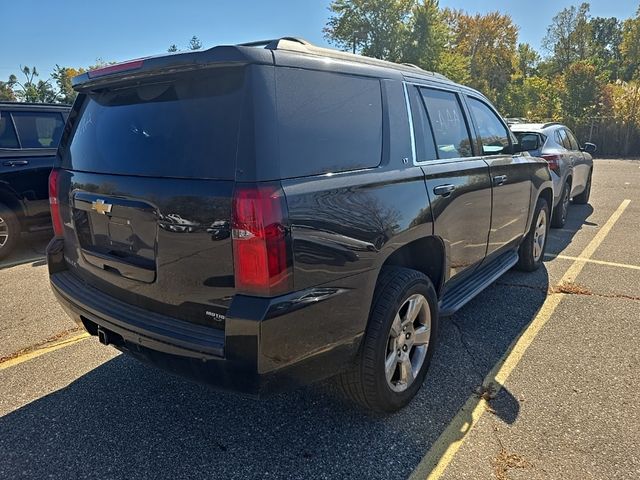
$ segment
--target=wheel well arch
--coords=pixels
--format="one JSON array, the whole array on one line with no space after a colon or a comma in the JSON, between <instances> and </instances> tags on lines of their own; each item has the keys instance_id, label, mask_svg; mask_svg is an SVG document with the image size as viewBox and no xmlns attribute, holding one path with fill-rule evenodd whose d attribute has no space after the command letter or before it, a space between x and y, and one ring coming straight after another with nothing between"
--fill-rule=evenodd
<instances>
[{"instance_id":1,"label":"wheel well arch","mask_svg":"<svg viewBox=\"0 0 640 480\"><path fill-rule=\"evenodd\" d=\"M25 214L24 206L18 197L13 193L5 188L0 183L0 203L4 204L12 210L17 216L19 221L22 222Z\"/></svg>"},{"instance_id":2,"label":"wheel well arch","mask_svg":"<svg viewBox=\"0 0 640 480\"><path fill-rule=\"evenodd\" d=\"M550 211L553 207L553 192L552 188L548 187L546 187L539 192L538 198L543 198L547 201Z\"/></svg>"},{"instance_id":3,"label":"wheel well arch","mask_svg":"<svg viewBox=\"0 0 640 480\"><path fill-rule=\"evenodd\" d=\"M446 256L444 243L440 238L433 236L428 236L417 239L405 244L397 249L386 258L382 266L398 266L408 268L419 271L427 276L431 281L439 297L444 281L444 276L446 261Z\"/></svg>"}]
</instances>

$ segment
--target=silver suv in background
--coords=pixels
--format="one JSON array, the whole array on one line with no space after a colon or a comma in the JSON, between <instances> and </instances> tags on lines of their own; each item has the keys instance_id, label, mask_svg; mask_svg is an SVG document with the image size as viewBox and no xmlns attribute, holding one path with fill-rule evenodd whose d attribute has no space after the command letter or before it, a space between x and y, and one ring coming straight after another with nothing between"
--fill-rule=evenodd
<instances>
[{"instance_id":1,"label":"silver suv in background","mask_svg":"<svg viewBox=\"0 0 640 480\"><path fill-rule=\"evenodd\" d=\"M581 147L572 131L564 125L557 123L534 124L530 123L516 123L509 125L512 131L518 139L523 151L528 151L531 155L544 158L548 162L552 175L554 187L554 196L551 226L557 228L563 227L566 221L570 200L577 204L586 204L589 200L593 167L592 155L596 150L596 144L586 142Z\"/></svg>"}]
</instances>

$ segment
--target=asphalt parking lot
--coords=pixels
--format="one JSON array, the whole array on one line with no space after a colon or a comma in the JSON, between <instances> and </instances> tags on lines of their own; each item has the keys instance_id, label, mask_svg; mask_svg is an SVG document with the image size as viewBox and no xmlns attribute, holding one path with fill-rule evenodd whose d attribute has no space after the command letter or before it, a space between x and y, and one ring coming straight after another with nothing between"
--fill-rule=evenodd
<instances>
[{"instance_id":1,"label":"asphalt parking lot","mask_svg":"<svg viewBox=\"0 0 640 480\"><path fill-rule=\"evenodd\" d=\"M555 479L640 479L640 240L640 161L596 160L591 205L572 205L565 228L551 231L545 267L531 275L511 271L450 319L441 323L440 342L428 378L417 398L405 410L390 416L372 416L343 401L330 382L261 400L217 392L136 362L82 335L53 299L42 255L49 236L45 234L24 238L17 255L0 263L0 478L338 478Z\"/></svg>"}]
</instances>

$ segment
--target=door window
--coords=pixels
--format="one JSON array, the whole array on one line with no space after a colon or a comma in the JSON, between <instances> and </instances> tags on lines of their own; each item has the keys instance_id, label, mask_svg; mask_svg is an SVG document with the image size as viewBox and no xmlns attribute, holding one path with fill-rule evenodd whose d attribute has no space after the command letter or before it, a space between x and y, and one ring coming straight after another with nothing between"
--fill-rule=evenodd
<instances>
[{"instance_id":1,"label":"door window","mask_svg":"<svg viewBox=\"0 0 640 480\"><path fill-rule=\"evenodd\" d=\"M19 148L17 137L13 125L11 118L7 112L0 112L0 148Z\"/></svg>"},{"instance_id":2,"label":"door window","mask_svg":"<svg viewBox=\"0 0 640 480\"><path fill-rule=\"evenodd\" d=\"M64 129L64 123L61 114L52 112L13 112L12 114L20 140L22 148L57 148Z\"/></svg>"},{"instance_id":3,"label":"door window","mask_svg":"<svg viewBox=\"0 0 640 480\"><path fill-rule=\"evenodd\" d=\"M439 158L448 158L471 157L473 153L467 124L458 97L455 93L440 90L421 88L420 90L432 125Z\"/></svg>"},{"instance_id":4,"label":"door window","mask_svg":"<svg viewBox=\"0 0 640 480\"><path fill-rule=\"evenodd\" d=\"M571 150L578 151L579 149L579 145L575 137L572 132L568 129L564 129L567 136L568 140L570 144Z\"/></svg>"},{"instance_id":5,"label":"door window","mask_svg":"<svg viewBox=\"0 0 640 480\"><path fill-rule=\"evenodd\" d=\"M494 155L503 154L510 144L508 131L506 127L494 112L484 103L472 97L468 97L470 110L475 122L483 149L483 155Z\"/></svg>"},{"instance_id":6,"label":"door window","mask_svg":"<svg viewBox=\"0 0 640 480\"><path fill-rule=\"evenodd\" d=\"M412 115L414 130L416 150L416 161L424 161L438 159L437 155L433 133L429 119L419 93L416 87L410 86L408 92Z\"/></svg>"}]
</instances>

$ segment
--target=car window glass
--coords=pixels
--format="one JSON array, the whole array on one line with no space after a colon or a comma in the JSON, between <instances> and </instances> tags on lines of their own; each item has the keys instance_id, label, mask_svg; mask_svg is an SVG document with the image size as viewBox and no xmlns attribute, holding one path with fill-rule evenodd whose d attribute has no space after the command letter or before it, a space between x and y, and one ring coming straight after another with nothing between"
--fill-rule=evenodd
<instances>
[{"instance_id":1,"label":"car window glass","mask_svg":"<svg viewBox=\"0 0 640 480\"><path fill-rule=\"evenodd\" d=\"M438 158L436 152L435 143L430 122L423 103L417 88L409 85L408 90L411 109L414 128L414 132L416 147L416 160L419 161L433 160Z\"/></svg>"},{"instance_id":2,"label":"car window glass","mask_svg":"<svg viewBox=\"0 0 640 480\"><path fill-rule=\"evenodd\" d=\"M74 124L69 146L61 151L62 167L98 173L170 177L234 179L235 165L244 87L244 68L224 67L203 71L196 75L185 73L163 82L135 84L123 88L105 89L80 96L81 107Z\"/></svg>"},{"instance_id":3,"label":"car window glass","mask_svg":"<svg viewBox=\"0 0 640 480\"><path fill-rule=\"evenodd\" d=\"M484 103L472 97L468 97L470 110L475 122L483 149L483 155L495 155L504 153L505 148L509 146L509 135L507 129L494 112Z\"/></svg>"},{"instance_id":4,"label":"car window glass","mask_svg":"<svg viewBox=\"0 0 640 480\"><path fill-rule=\"evenodd\" d=\"M565 129L559 129L558 131L557 129L558 142L560 145L569 150L571 149L571 146L568 138L564 130Z\"/></svg>"},{"instance_id":5,"label":"car window glass","mask_svg":"<svg viewBox=\"0 0 640 480\"><path fill-rule=\"evenodd\" d=\"M19 148L18 142L11 118L7 112L0 112L0 148Z\"/></svg>"},{"instance_id":6,"label":"car window glass","mask_svg":"<svg viewBox=\"0 0 640 480\"><path fill-rule=\"evenodd\" d=\"M571 131L565 128L565 132L567 136L570 145L570 149L575 151L579 150L579 145L575 137Z\"/></svg>"},{"instance_id":7,"label":"car window glass","mask_svg":"<svg viewBox=\"0 0 640 480\"><path fill-rule=\"evenodd\" d=\"M473 155L469 134L465 118L458 99L455 93L432 89L422 88L420 89L433 129L439 158L450 158L469 157Z\"/></svg>"},{"instance_id":8,"label":"car window glass","mask_svg":"<svg viewBox=\"0 0 640 480\"><path fill-rule=\"evenodd\" d=\"M59 113L49 112L13 112L12 114L20 140L22 148L57 148L64 128L64 123L62 117Z\"/></svg>"},{"instance_id":9,"label":"car window glass","mask_svg":"<svg viewBox=\"0 0 640 480\"><path fill-rule=\"evenodd\" d=\"M515 132L514 134L518 140L523 151L530 151L538 149L541 143L539 137L536 133L519 132Z\"/></svg>"},{"instance_id":10,"label":"car window glass","mask_svg":"<svg viewBox=\"0 0 640 480\"><path fill-rule=\"evenodd\" d=\"M291 68L276 68L276 92L278 104L280 162L281 174L287 178L376 167L380 164L382 156L382 95L380 79Z\"/></svg>"}]
</instances>

